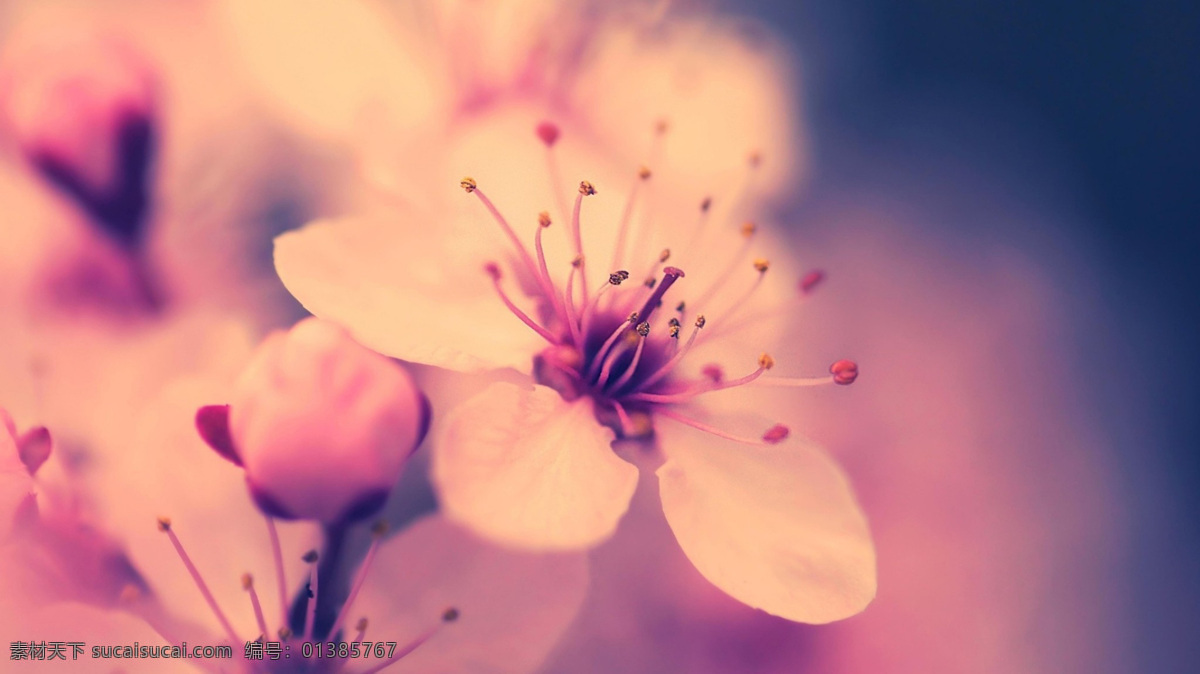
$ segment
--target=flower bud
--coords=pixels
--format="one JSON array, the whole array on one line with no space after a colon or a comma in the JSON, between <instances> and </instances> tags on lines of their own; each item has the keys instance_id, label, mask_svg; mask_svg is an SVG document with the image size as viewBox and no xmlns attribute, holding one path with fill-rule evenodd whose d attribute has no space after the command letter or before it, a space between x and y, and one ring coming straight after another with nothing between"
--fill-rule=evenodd
<instances>
[{"instance_id":1,"label":"flower bud","mask_svg":"<svg viewBox=\"0 0 1200 674\"><path fill-rule=\"evenodd\" d=\"M53 34L49 39L45 31L31 31L6 52L0 79L0 121L6 134L35 169L80 206L100 229L126 248L139 244L147 218L149 173L155 146L155 85L151 67L123 43L89 34Z\"/></svg>"},{"instance_id":2,"label":"flower bud","mask_svg":"<svg viewBox=\"0 0 1200 674\"><path fill-rule=\"evenodd\" d=\"M393 361L358 344L339 326L310 317L296 324L290 331L273 333L259 347L234 389L230 405L202 407L196 419L202 437L225 457L242 466L253 497L261 509L273 516L335 522L365 518L380 509L410 456L423 439L429 423L429 405L406 371Z\"/></svg>"}]
</instances>

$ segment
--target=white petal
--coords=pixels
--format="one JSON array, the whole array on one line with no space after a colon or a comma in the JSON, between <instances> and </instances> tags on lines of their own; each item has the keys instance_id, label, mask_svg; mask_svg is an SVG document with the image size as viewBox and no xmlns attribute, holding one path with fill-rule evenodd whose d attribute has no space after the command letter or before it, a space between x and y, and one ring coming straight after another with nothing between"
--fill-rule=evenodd
<instances>
[{"instance_id":1,"label":"white petal","mask_svg":"<svg viewBox=\"0 0 1200 674\"><path fill-rule=\"evenodd\" d=\"M663 418L655 426L668 460L657 470L664 513L684 552L706 578L735 598L751 606L791 620L810 623L824 623L858 614L873 599L876 589L875 552L864 517L842 472L822 450L793 438L773 446L755 446L728 441Z\"/></svg>"},{"instance_id":2,"label":"white petal","mask_svg":"<svg viewBox=\"0 0 1200 674\"><path fill-rule=\"evenodd\" d=\"M534 355L546 343L503 307L481 265L454 251L458 239L434 236L419 229L428 223L387 223L351 219L319 222L278 237L275 243L275 268L288 290L314 315L345 325L359 342L384 354L409 361L467 372L509 367L528 372Z\"/></svg>"},{"instance_id":3,"label":"white petal","mask_svg":"<svg viewBox=\"0 0 1200 674\"><path fill-rule=\"evenodd\" d=\"M570 624L582 604L588 580L587 561L583 553L521 553L489 545L441 517L432 517L418 522L382 546L348 624L352 627L358 616L365 615L369 621L366 637L404 642L437 624L445 609L452 607L460 611L457 621L443 625L439 632L394 667L395 672L521 672L535 670Z\"/></svg>"},{"instance_id":4,"label":"white petal","mask_svg":"<svg viewBox=\"0 0 1200 674\"><path fill-rule=\"evenodd\" d=\"M613 431L597 423L590 398L565 402L554 389L538 385L531 389L500 382L453 410L435 447L433 473L445 514L486 536L513 545L546 549L563 549L593 546L609 537L626 509L637 483L637 469L612 452Z\"/></svg>"}]
</instances>

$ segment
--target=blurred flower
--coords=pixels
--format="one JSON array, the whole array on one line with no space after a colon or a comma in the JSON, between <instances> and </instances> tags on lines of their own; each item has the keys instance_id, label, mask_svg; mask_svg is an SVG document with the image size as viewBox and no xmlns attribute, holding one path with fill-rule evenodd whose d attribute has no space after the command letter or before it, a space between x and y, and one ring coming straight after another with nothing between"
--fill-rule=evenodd
<instances>
[{"instance_id":1,"label":"blurred flower","mask_svg":"<svg viewBox=\"0 0 1200 674\"><path fill-rule=\"evenodd\" d=\"M201 407L195 420L202 436L218 453L245 469L247 482L260 508L273 516L335 522L360 519L375 513L382 506L410 456L422 440L428 427L429 405L402 367L356 343L341 327L310 317L287 331L278 331L267 337L233 389L230 405Z\"/></svg>"}]
</instances>

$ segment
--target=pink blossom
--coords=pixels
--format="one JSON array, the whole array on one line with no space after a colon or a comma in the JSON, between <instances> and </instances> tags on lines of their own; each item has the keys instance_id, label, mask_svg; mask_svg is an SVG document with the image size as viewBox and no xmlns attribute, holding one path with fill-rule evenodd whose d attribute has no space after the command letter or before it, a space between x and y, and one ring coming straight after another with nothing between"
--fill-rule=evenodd
<instances>
[{"instance_id":1,"label":"pink blossom","mask_svg":"<svg viewBox=\"0 0 1200 674\"><path fill-rule=\"evenodd\" d=\"M654 193L652 170L618 169L602 149L572 138L573 127L564 124L553 148L563 167L592 166L569 196L555 199L561 184L514 168L543 165L544 142L530 109L515 109L461 127L440 158L418 156L426 174L446 181L392 215L393 221L351 220L318 222L276 240L276 266L285 284L311 312L345 324L362 343L397 358L469 374L509 367L516 371L448 412L435 445L433 475L446 515L498 541L531 548L564 549L592 546L610 536L631 499L640 464L658 474L666 517L688 556L709 580L745 603L794 620L825 623L860 611L874 594L874 553L866 523L842 473L821 449L789 434L785 424L747 419L734 391L743 386L832 384L835 378L770 378L775 359L761 350L783 345L787 319L801 298L794 289L801 275L764 227L734 218L748 207L728 189L689 207L672 194ZM429 237L407 239L395 221L430 230ZM698 373L714 361L731 374L720 381ZM471 166L472 178L449 179L456 166ZM756 160L742 168L753 178ZM522 213L515 225L504 214Z\"/></svg>"}]
</instances>

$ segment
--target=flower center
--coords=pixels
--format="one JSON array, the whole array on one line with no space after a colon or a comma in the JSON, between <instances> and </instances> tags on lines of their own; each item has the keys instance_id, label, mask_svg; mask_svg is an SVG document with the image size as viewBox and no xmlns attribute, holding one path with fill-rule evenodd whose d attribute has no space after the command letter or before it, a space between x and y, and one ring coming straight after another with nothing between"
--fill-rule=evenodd
<instances>
[{"instance_id":1,"label":"flower center","mask_svg":"<svg viewBox=\"0 0 1200 674\"><path fill-rule=\"evenodd\" d=\"M535 381L555 389L566 401L588 396L594 401L598 421L614 430L619 438L638 439L653 435L653 416L660 415L738 441L773 444L787 438L788 428L777 423L756 439L733 437L680 414L671 407L707 393L752 384L774 365L774 358L762 353L755 371L728 381L719 365L703 366L700 380L689 380L679 375L676 368L697 342L708 320L702 313L690 319L685 314L687 304L680 300L672 310L664 309L669 291L686 276L681 268L666 265L672 253L666 248L652 261L642 284L628 284L630 272L623 269L613 270L595 293L591 292L581 234L582 199L597 193L591 182L581 181L570 212L569 235L575 252L564 288L559 288L550 274L543 247L543 232L552 225L548 212L540 213L532 253L472 177L459 182L466 192L476 196L503 231L518 255L513 272L527 283L536 306L531 316L503 290L501 265L493 261L484 266L502 303L519 319L549 344L533 357ZM767 260L750 258L750 246L758 227L748 222L741 227L742 241L725 268L697 293L691 305L701 307L720 305L715 332L731 331L749 320L744 314L771 267ZM618 267L629 248L636 259L644 231L631 238L630 223L639 185L651 178L649 169L642 167L617 225L613 266ZM777 386L805 386L830 383L849 384L857 377L857 365L850 361L838 361L827 378L773 378L770 383ZM555 186L559 183L553 149L560 135L556 126L544 121L535 131L547 147L551 179ZM726 288L737 288L737 271L750 267L757 275L732 301L719 302ZM701 202L700 219L687 245L689 250L697 244L708 225L711 198ZM806 298L823 279L823 273L814 270L798 283L799 299ZM684 339L680 339L689 322L693 327ZM752 154L751 170L761 159Z\"/></svg>"}]
</instances>

